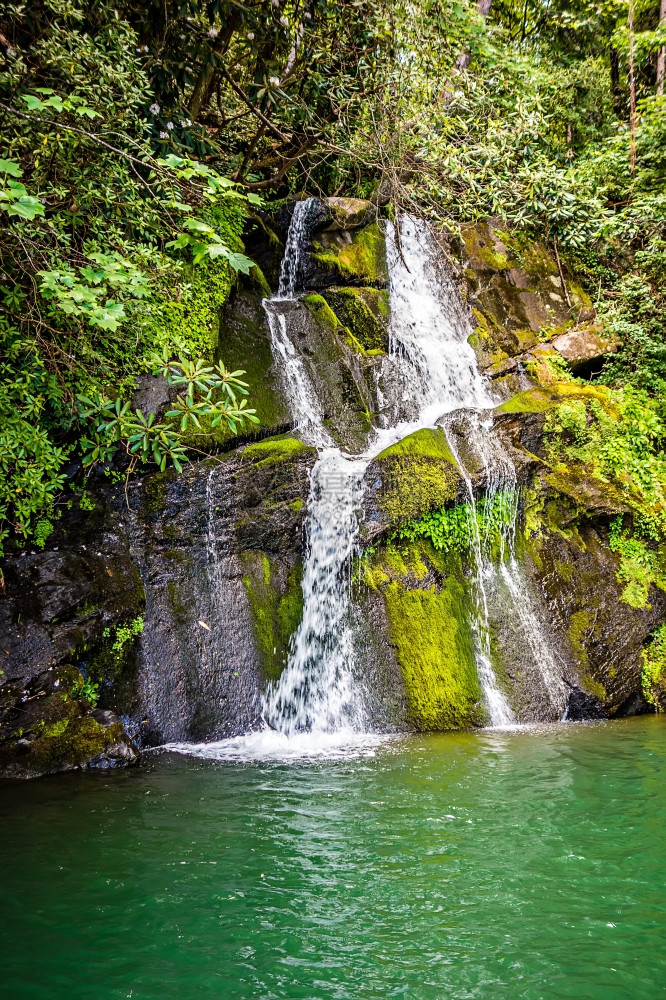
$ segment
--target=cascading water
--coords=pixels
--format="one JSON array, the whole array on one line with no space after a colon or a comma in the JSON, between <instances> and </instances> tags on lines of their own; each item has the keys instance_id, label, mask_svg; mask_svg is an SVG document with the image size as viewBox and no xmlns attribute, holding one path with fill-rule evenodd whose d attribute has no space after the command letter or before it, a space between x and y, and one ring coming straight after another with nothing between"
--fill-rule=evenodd
<instances>
[{"instance_id":1,"label":"cascading water","mask_svg":"<svg viewBox=\"0 0 666 1000\"><path fill-rule=\"evenodd\" d=\"M358 534L362 479L369 462L386 447L418 429L442 423L455 450L455 441L446 416L465 410L469 424L469 445L484 465L487 487L486 505L501 494L512 498L509 516L503 519L499 570L491 562L489 540L480 533L473 485L462 461L458 462L468 485L476 570L475 593L478 611L475 630L478 673L491 725L511 724L514 716L496 681L490 655L487 589L499 571L533 656L538 661L554 704L560 700L555 665L520 577L513 544L517 508L516 471L496 435L490 435L481 418L496 405L478 369L474 351L468 342L469 318L451 279L437 265L440 250L426 226L407 216L401 220L399 248L393 225L387 225L387 246L390 281L389 353L384 362L383 428L376 431L366 451L360 456L345 455L335 444L324 422L323 408L307 368L290 337L290 317L300 306L298 295L313 199L295 205L276 295L264 301L275 359L280 365L284 389L299 434L306 443L316 446L319 454L312 471L306 528L307 540L303 584L304 608L301 623L294 637L287 667L263 696L263 717L283 749L314 737L346 737L367 727L359 685L354 678L354 652L350 610L350 568ZM250 741L263 741L263 733L229 742L228 755L244 756Z\"/></svg>"},{"instance_id":2,"label":"cascading water","mask_svg":"<svg viewBox=\"0 0 666 1000\"><path fill-rule=\"evenodd\" d=\"M271 726L286 734L307 731L333 732L363 727L364 717L357 686L353 680L353 644L349 621L349 567L358 531L358 508L361 480L370 460L388 445L416 429L433 425L441 416L461 408L486 409L495 405L477 368L476 357L467 341L468 323L453 288L448 288L436 267L437 250L427 229L408 217L402 221L400 249L392 225L388 229L391 317L387 380L399 386L398 397L389 408L388 426L377 432L365 455L351 460L334 447L322 423L317 393L288 335L284 304L295 300L303 243L307 236L308 201L295 206L277 295L265 303L275 354L288 365L289 376L285 384L300 434L321 451L313 472L307 527L308 546L303 584L304 612L287 667L276 685L269 688L264 699L264 717ZM482 576L479 569L480 626L476 629L479 675L492 724L506 724L514 718L496 682L490 661L486 606ZM478 567L483 564L479 545Z\"/></svg>"},{"instance_id":3,"label":"cascading water","mask_svg":"<svg viewBox=\"0 0 666 1000\"><path fill-rule=\"evenodd\" d=\"M358 531L357 512L360 484L367 462L349 460L337 449L323 423L323 413L317 394L303 363L288 336L286 308L293 308L305 241L308 236L308 215L312 199L295 204L285 249L277 295L264 302L274 353L283 362L284 383L297 429L306 442L316 446L320 452L312 472L306 527L307 547L303 581L304 608L288 664L276 685L270 686L263 698L263 715L268 724L282 733L356 731L363 727L363 714L352 672L352 637L347 617L350 561Z\"/></svg>"}]
</instances>

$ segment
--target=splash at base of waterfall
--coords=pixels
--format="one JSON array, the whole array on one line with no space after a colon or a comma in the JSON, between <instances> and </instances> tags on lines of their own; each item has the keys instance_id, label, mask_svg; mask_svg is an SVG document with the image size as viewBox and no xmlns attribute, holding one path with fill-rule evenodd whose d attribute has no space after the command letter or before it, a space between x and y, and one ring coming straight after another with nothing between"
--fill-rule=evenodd
<instances>
[{"instance_id":1,"label":"splash at base of waterfall","mask_svg":"<svg viewBox=\"0 0 666 1000\"><path fill-rule=\"evenodd\" d=\"M284 762L310 760L325 760L354 758L374 756L378 749L399 739L395 734L376 734L344 729L333 732L311 731L288 734L269 729L265 729L237 737L209 743L171 743L155 748L160 751L184 754L206 760L234 762Z\"/></svg>"}]
</instances>

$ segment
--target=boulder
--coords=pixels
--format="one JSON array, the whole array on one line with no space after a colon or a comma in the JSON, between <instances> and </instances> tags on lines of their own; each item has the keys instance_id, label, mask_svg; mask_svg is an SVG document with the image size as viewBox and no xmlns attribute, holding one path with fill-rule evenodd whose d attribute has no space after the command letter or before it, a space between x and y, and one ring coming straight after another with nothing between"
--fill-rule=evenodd
<instances>
[{"instance_id":1,"label":"boulder","mask_svg":"<svg viewBox=\"0 0 666 1000\"><path fill-rule=\"evenodd\" d=\"M368 465L363 482L363 502L364 516L361 530L366 541L430 512L452 504L464 495L465 487L443 428L418 430L383 451Z\"/></svg>"},{"instance_id":2,"label":"boulder","mask_svg":"<svg viewBox=\"0 0 666 1000\"><path fill-rule=\"evenodd\" d=\"M548 342L565 360L569 368L574 374L594 367L594 362L600 367L607 355L617 351L619 344L619 340L604 336L599 327L589 326L575 328L553 338Z\"/></svg>"},{"instance_id":3,"label":"boulder","mask_svg":"<svg viewBox=\"0 0 666 1000\"><path fill-rule=\"evenodd\" d=\"M304 283L307 288L322 289L332 286L366 286L385 289L388 285L388 269L386 255L386 237L382 226L378 221L354 231L345 230L317 232L313 239L311 251L304 275Z\"/></svg>"},{"instance_id":4,"label":"boulder","mask_svg":"<svg viewBox=\"0 0 666 1000\"><path fill-rule=\"evenodd\" d=\"M323 199L323 204L327 210L327 214L321 226L325 231L348 230L356 229L367 225L376 218L377 210L372 202L360 199L341 197L331 197Z\"/></svg>"}]
</instances>

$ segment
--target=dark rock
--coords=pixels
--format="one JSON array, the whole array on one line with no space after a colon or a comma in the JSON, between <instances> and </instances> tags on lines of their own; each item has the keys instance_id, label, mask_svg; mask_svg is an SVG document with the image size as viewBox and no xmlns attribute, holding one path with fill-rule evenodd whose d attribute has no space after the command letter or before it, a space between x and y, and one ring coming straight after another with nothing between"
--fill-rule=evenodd
<instances>
[{"instance_id":1,"label":"dark rock","mask_svg":"<svg viewBox=\"0 0 666 1000\"><path fill-rule=\"evenodd\" d=\"M132 546L146 586L145 628L141 640L141 663L138 678L138 707L131 718L141 725L142 741L153 745L171 741L217 739L242 734L260 725L260 693L268 668L264 656L266 643L259 642L256 631L261 610L244 554L255 552L271 566L269 589L279 602L302 560L303 524L311 470L316 453L293 438L266 439L213 461L189 465L181 476L171 473L148 478L133 488L130 500L136 515L132 522Z\"/></svg>"},{"instance_id":2,"label":"dark rock","mask_svg":"<svg viewBox=\"0 0 666 1000\"><path fill-rule=\"evenodd\" d=\"M564 718L568 721L602 720L608 718L608 714L599 700L592 695L588 694L577 687L570 693Z\"/></svg>"},{"instance_id":3,"label":"dark rock","mask_svg":"<svg viewBox=\"0 0 666 1000\"><path fill-rule=\"evenodd\" d=\"M132 407L141 411L145 417L159 414L171 400L174 394L164 375L144 375L139 377L132 401Z\"/></svg>"}]
</instances>

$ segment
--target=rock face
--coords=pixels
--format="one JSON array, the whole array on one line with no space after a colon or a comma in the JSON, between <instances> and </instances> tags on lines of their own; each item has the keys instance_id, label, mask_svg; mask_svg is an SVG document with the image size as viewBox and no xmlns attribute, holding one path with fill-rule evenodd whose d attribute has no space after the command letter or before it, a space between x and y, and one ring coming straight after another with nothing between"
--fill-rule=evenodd
<instances>
[{"instance_id":1,"label":"rock face","mask_svg":"<svg viewBox=\"0 0 666 1000\"><path fill-rule=\"evenodd\" d=\"M286 401L285 375L276 362L263 301L277 285L288 208L274 232L263 218L249 248L266 272L238 283L221 313L218 353L230 369L246 369L261 426L255 441L208 427L195 443L217 455L184 468L115 484L100 475L65 508L43 552L31 551L4 561L5 594L0 597L0 774L23 778L81 767L114 768L135 764L140 747L174 741L210 740L238 735L261 725L261 691L283 670L302 611L304 522L315 450L299 441ZM610 522L632 510L622 489L580 464L556 462L548 447L549 421L564 403L575 416L608 403L594 384L558 381L549 368L553 359L587 375L613 347L599 337L586 293L568 276L565 291L557 263L545 247L519 245L513 236L485 223L467 230L458 249L477 326L472 340L499 399L493 424L514 462L521 494L515 546L527 591L556 653L569 719L598 718L647 710L641 691L642 652L666 616L665 574L648 580L641 600L627 601L626 564L610 544ZM362 556L354 570L353 599L359 670L378 728L423 730L480 725L485 717L473 646L473 562L462 544L433 545L433 536L413 528L427 518L440 518L440 531L461 532L469 496L446 435L452 435L478 500L486 493L488 470L468 459L464 411L447 419L447 427L418 431L382 452L368 465L363 483ZM383 371L389 324L385 239L374 204L330 198L314 204L300 300L274 304L287 315L290 335L316 388L330 437L351 453L361 453L382 417ZM500 684L521 720L553 719L554 709L500 588L488 591L491 655ZM157 413L169 399L160 379L145 378L137 389L137 405Z\"/></svg>"},{"instance_id":2,"label":"rock face","mask_svg":"<svg viewBox=\"0 0 666 1000\"><path fill-rule=\"evenodd\" d=\"M114 710L122 713L128 730L143 745L235 735L258 725L261 687L284 667L290 636L300 621L303 521L314 451L289 436L262 440L211 462L193 463L180 476L174 471L149 475L130 486L128 511L123 488L101 485L87 496L86 509L66 512L43 552L5 561L6 596L1 600L4 670L0 692L0 772L10 777L26 777L83 767L122 767L135 763L139 753ZM97 693L100 708L92 708Z\"/></svg>"},{"instance_id":3,"label":"rock face","mask_svg":"<svg viewBox=\"0 0 666 1000\"><path fill-rule=\"evenodd\" d=\"M594 314L591 299L575 279L565 277L566 287L552 251L537 242L526 242L490 221L464 227L460 245L456 248L469 292L469 301L478 325L473 342L481 368L489 374L502 374L507 362L546 341L559 352L558 340L564 349L561 356L576 363L582 350L588 361L614 349L612 344L600 353L603 344L597 339L595 353L589 354L595 335L590 327ZM580 325L582 329L575 335L569 332ZM509 364L508 371L516 370Z\"/></svg>"},{"instance_id":4,"label":"rock face","mask_svg":"<svg viewBox=\"0 0 666 1000\"><path fill-rule=\"evenodd\" d=\"M290 635L300 620L303 521L314 451L290 436L257 442L226 457L190 466L181 476L169 472L148 478L133 494L132 548L146 586L146 607L138 685L139 712L143 738L149 743L223 738L251 730L260 724L260 689L284 667Z\"/></svg>"}]
</instances>

